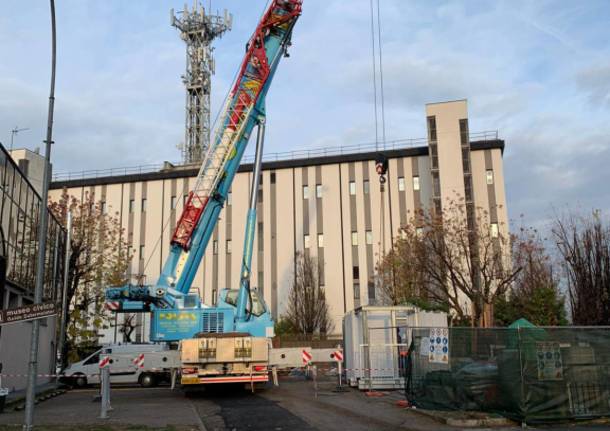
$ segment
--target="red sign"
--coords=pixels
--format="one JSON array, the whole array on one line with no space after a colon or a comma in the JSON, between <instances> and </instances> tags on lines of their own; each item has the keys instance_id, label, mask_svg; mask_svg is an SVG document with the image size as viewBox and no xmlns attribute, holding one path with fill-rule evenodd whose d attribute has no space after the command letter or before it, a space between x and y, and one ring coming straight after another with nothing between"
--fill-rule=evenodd
<instances>
[{"instance_id":1,"label":"red sign","mask_svg":"<svg viewBox=\"0 0 610 431\"><path fill-rule=\"evenodd\" d=\"M336 361L341 362L343 361L343 354L341 350L338 350L333 353L333 357Z\"/></svg>"},{"instance_id":2,"label":"red sign","mask_svg":"<svg viewBox=\"0 0 610 431\"><path fill-rule=\"evenodd\" d=\"M302 352L302 359L304 364L308 364L312 359L312 357L311 353L304 349Z\"/></svg>"}]
</instances>

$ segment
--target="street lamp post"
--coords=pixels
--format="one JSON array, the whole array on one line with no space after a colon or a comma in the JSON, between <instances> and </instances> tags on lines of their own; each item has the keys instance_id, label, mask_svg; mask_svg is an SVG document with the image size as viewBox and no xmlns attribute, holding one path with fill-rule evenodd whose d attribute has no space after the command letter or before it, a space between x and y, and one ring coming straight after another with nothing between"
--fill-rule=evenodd
<instances>
[{"instance_id":1,"label":"street lamp post","mask_svg":"<svg viewBox=\"0 0 610 431\"><path fill-rule=\"evenodd\" d=\"M50 0L52 43L50 94L49 98L46 140L45 162L43 170L43 179L38 234L38 251L36 273L36 281L34 297L34 304L42 303L42 297L44 278L46 246L48 223L48 193L50 178L50 156L52 141L55 84L56 56L56 29L54 0ZM23 431L31 431L33 424L33 418L35 399L36 395L35 390L37 375L38 348L40 319L35 319L32 324L30 353L26 394L25 418L23 427Z\"/></svg>"}]
</instances>

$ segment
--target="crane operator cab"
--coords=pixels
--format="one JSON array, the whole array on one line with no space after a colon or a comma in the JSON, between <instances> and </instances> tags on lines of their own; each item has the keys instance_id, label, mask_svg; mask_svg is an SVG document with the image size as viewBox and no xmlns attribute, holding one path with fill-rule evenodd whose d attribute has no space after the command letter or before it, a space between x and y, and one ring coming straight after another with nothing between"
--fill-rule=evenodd
<instances>
[{"instance_id":1,"label":"crane operator cab","mask_svg":"<svg viewBox=\"0 0 610 431\"><path fill-rule=\"evenodd\" d=\"M251 289L249 294L251 298L247 307L247 314L248 318L243 322L237 321L235 329L238 332L248 332L255 336L274 337L274 323L268 308L260 292L256 289ZM219 296L218 308L229 308L236 310L239 289L222 289Z\"/></svg>"}]
</instances>

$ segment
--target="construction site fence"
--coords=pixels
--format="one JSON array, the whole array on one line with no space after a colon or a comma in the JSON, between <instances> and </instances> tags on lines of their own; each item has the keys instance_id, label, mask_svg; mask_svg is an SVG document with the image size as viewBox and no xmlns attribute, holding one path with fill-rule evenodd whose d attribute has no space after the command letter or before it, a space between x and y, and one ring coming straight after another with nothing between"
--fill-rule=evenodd
<instances>
[{"instance_id":1,"label":"construction site fence","mask_svg":"<svg viewBox=\"0 0 610 431\"><path fill-rule=\"evenodd\" d=\"M341 336L336 337L330 336L325 337L323 336L301 335L294 335L289 335L275 336L272 341L274 348L286 348L309 347L316 349L328 349L337 348L339 345L342 349L343 344L343 340Z\"/></svg>"},{"instance_id":2,"label":"construction site fence","mask_svg":"<svg viewBox=\"0 0 610 431\"><path fill-rule=\"evenodd\" d=\"M610 416L610 327L536 327L532 328L443 328L443 333L437 328L412 328L409 351L404 360L405 390L408 401L416 407L430 409L493 412L523 423L545 423L568 420L591 419Z\"/></svg>"}]
</instances>

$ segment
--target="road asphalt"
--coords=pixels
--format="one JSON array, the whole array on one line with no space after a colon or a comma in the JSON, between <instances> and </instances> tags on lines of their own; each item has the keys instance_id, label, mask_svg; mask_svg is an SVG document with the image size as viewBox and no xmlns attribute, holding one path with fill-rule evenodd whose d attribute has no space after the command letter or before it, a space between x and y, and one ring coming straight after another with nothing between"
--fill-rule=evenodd
<instances>
[{"instance_id":1,"label":"road asphalt","mask_svg":"<svg viewBox=\"0 0 610 431\"><path fill-rule=\"evenodd\" d=\"M147 389L131 387L113 388L111 394L112 411L108 420L99 419L100 404L97 400L98 389L75 390L36 405L35 423L39 425L55 425L66 426L77 425L142 426L156 428L172 426L179 430L210 431L240 430L295 431L336 430L340 431L381 430L404 430L423 431L460 429L440 424L411 410L398 407L395 403L401 398L398 392L389 392L380 397L367 397L363 393L353 389L343 393L333 392L334 384L320 383L316 392L313 382L287 378L281 381L279 387L271 387L253 394L242 387L217 386L205 391L186 395L180 390L173 391L166 387ZM23 412L8 411L0 415L0 426L22 424ZM609 429L607 425L593 426L560 426L543 429L582 431ZM498 431L521 430L520 426L509 428L493 428Z\"/></svg>"}]
</instances>

